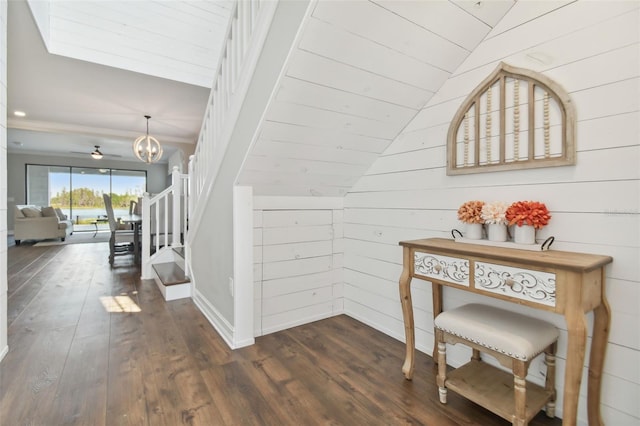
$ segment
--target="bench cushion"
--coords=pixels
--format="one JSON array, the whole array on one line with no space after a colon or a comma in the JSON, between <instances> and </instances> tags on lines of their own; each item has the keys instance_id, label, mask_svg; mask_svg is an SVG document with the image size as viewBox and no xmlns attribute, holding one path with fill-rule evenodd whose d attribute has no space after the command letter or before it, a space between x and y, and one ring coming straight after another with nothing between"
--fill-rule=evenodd
<instances>
[{"instance_id":1,"label":"bench cushion","mask_svg":"<svg viewBox=\"0 0 640 426\"><path fill-rule=\"evenodd\" d=\"M440 313L434 321L435 327L447 333L519 360L528 361L544 351L544 349L557 340L559 333L555 326L547 322L509 311L481 304L470 304Z\"/></svg>"}]
</instances>

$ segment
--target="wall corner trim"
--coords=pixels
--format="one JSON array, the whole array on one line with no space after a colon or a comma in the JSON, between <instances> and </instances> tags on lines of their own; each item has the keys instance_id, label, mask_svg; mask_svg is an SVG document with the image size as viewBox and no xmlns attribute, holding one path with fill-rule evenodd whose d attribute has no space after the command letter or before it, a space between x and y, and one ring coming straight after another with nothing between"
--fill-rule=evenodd
<instances>
[{"instance_id":1,"label":"wall corner trim","mask_svg":"<svg viewBox=\"0 0 640 426\"><path fill-rule=\"evenodd\" d=\"M233 191L233 260L234 288L233 292L234 308L234 333L233 337L234 347L248 346L254 343L254 308L253 247L253 191L251 186L234 186Z\"/></svg>"}]
</instances>

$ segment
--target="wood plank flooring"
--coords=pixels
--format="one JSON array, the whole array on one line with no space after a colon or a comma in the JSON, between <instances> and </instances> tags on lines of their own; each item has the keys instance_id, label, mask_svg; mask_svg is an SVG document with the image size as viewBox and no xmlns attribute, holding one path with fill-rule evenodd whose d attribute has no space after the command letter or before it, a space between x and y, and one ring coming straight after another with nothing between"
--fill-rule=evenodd
<instances>
[{"instance_id":1,"label":"wood plank flooring","mask_svg":"<svg viewBox=\"0 0 640 426\"><path fill-rule=\"evenodd\" d=\"M139 270L126 258L116 260L116 268L109 269L107 243L43 247L13 246L8 253L9 296L9 352L0 365L0 425L208 425L398 425L402 424L445 425L505 425L509 423L450 392L448 405L439 404L431 358L418 352L414 381L404 381L401 371L405 345L344 315L257 338L254 346L231 352L190 299L165 302L153 281L139 281ZM550 420L540 413L532 425L560 425L560 419Z\"/></svg>"}]
</instances>

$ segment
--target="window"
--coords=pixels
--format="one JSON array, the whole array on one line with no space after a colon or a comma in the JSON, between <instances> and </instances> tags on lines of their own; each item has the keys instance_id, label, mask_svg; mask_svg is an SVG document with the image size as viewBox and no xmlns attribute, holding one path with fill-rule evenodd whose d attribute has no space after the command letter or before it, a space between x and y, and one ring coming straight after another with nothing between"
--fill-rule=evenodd
<instances>
[{"instance_id":1,"label":"window","mask_svg":"<svg viewBox=\"0 0 640 426\"><path fill-rule=\"evenodd\" d=\"M130 200L136 200L146 192L146 171L141 171L114 169L37 165L27 164L26 169L26 199L28 204L58 207L77 224L83 224L90 223L97 218L106 215L102 194L106 193L112 196L114 207L114 212L116 216L128 214Z\"/></svg>"}]
</instances>

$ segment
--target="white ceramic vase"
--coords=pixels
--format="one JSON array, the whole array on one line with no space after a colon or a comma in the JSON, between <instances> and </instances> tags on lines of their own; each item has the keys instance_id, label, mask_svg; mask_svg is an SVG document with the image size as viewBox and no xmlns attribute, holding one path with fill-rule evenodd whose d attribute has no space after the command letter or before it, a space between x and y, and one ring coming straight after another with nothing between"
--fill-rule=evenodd
<instances>
[{"instance_id":1,"label":"white ceramic vase","mask_svg":"<svg viewBox=\"0 0 640 426\"><path fill-rule=\"evenodd\" d=\"M503 242L507 241L507 228L506 224L502 223L500 224L488 224L488 230L487 232L488 236L488 240L498 242Z\"/></svg>"},{"instance_id":2,"label":"white ceramic vase","mask_svg":"<svg viewBox=\"0 0 640 426\"><path fill-rule=\"evenodd\" d=\"M466 224L466 229L465 238L469 239L478 240L482 239L483 235L483 229L482 224Z\"/></svg>"},{"instance_id":3,"label":"white ceramic vase","mask_svg":"<svg viewBox=\"0 0 640 426\"><path fill-rule=\"evenodd\" d=\"M525 225L521 226L515 226L514 235L514 242L517 244L536 244L535 235L535 231L536 231L534 227L530 225Z\"/></svg>"}]
</instances>

